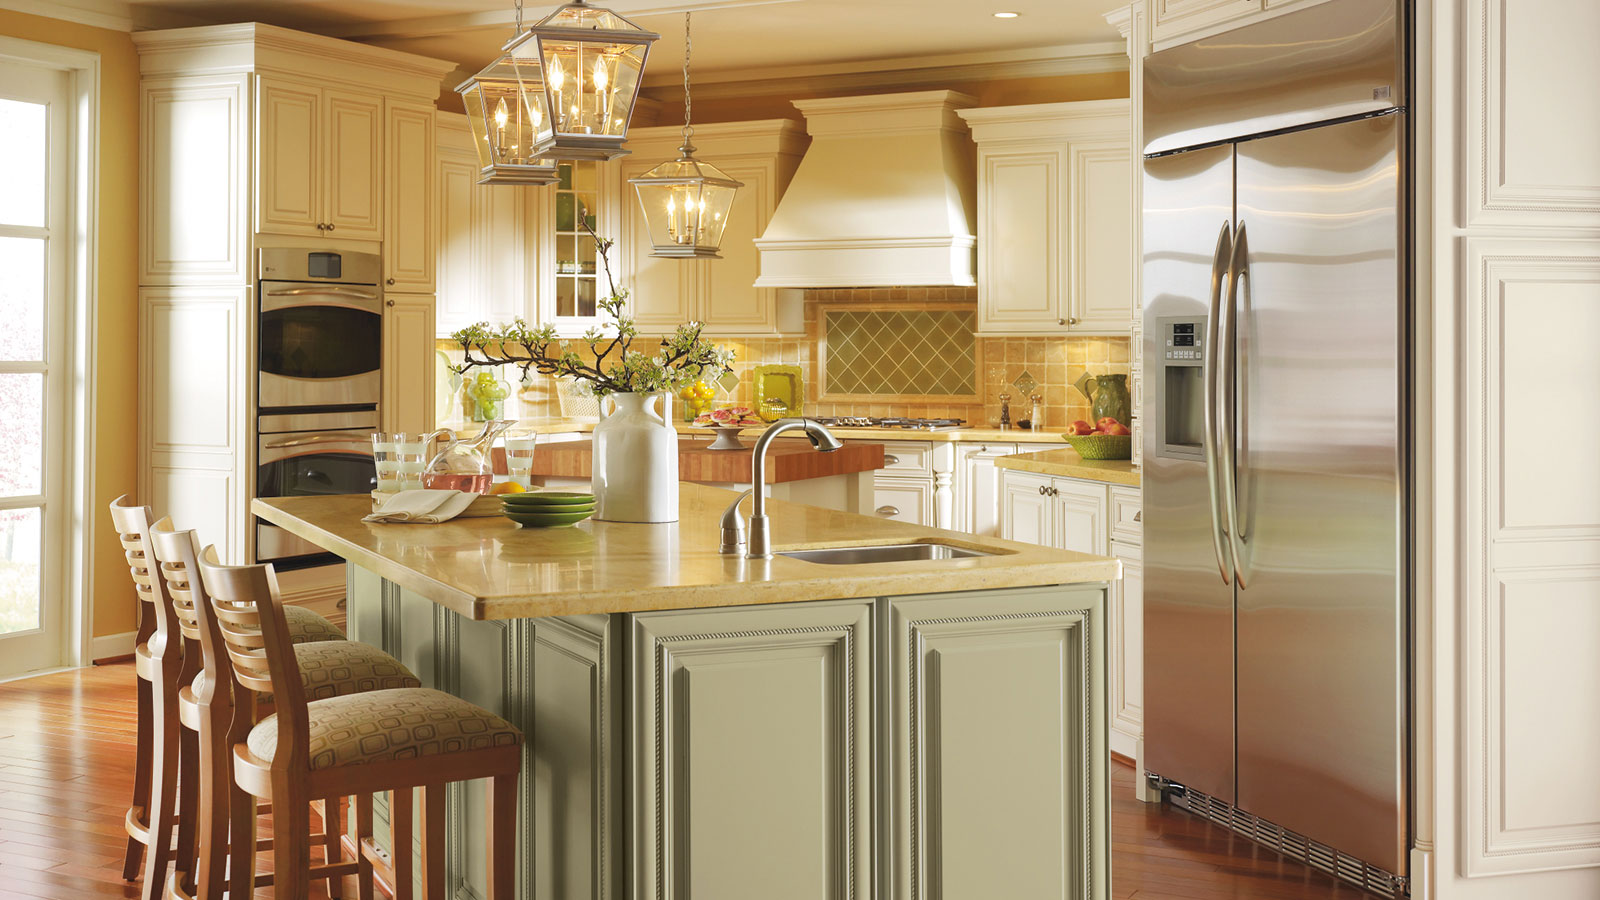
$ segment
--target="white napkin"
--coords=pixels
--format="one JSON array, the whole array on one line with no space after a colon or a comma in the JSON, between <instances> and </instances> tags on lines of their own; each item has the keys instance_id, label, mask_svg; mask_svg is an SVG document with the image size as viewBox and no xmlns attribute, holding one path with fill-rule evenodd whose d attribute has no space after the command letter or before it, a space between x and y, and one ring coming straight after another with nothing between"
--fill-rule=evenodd
<instances>
[{"instance_id":1,"label":"white napkin","mask_svg":"<svg viewBox=\"0 0 1600 900\"><path fill-rule=\"evenodd\" d=\"M446 489L404 490L384 499L376 510L363 518L363 522L439 524L463 513L480 494Z\"/></svg>"}]
</instances>

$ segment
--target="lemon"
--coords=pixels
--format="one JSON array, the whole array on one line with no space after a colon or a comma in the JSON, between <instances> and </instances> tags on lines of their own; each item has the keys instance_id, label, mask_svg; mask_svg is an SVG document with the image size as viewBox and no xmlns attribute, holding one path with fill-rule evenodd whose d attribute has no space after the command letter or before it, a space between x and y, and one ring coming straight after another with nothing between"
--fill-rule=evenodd
<instances>
[{"instance_id":1,"label":"lemon","mask_svg":"<svg viewBox=\"0 0 1600 900\"><path fill-rule=\"evenodd\" d=\"M496 484L492 487L490 493L496 495L522 493L526 490L520 483L513 481L509 481Z\"/></svg>"}]
</instances>

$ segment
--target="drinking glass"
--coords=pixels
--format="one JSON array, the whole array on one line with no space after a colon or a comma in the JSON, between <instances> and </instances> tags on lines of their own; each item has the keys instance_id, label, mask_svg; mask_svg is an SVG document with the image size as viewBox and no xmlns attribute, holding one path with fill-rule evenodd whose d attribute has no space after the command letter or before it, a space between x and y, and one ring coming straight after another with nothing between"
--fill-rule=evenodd
<instances>
[{"instance_id":1,"label":"drinking glass","mask_svg":"<svg viewBox=\"0 0 1600 900\"><path fill-rule=\"evenodd\" d=\"M371 437L377 480L377 490L381 492L396 492L401 490L400 463L397 446L390 435L383 433L373 433Z\"/></svg>"},{"instance_id":2,"label":"drinking glass","mask_svg":"<svg viewBox=\"0 0 1600 900\"><path fill-rule=\"evenodd\" d=\"M427 464L426 453L429 441L426 435L410 433L398 433L393 436L397 454L400 483L400 490L419 490L423 488L423 474Z\"/></svg>"},{"instance_id":3,"label":"drinking glass","mask_svg":"<svg viewBox=\"0 0 1600 900\"><path fill-rule=\"evenodd\" d=\"M538 433L526 433L506 436L504 443L509 479L517 483L525 489L531 489L531 470L538 437Z\"/></svg>"}]
</instances>

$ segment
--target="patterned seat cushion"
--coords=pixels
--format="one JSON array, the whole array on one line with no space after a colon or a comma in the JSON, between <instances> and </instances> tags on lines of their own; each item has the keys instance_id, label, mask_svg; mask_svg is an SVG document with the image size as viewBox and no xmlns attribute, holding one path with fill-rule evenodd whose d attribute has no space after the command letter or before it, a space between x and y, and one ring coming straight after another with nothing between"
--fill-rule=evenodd
<instances>
[{"instance_id":1,"label":"patterned seat cushion","mask_svg":"<svg viewBox=\"0 0 1600 900\"><path fill-rule=\"evenodd\" d=\"M421 681L395 658L370 645L348 641L324 641L293 646L299 665L305 698L309 701L378 690L421 687ZM261 693L257 695L257 704L268 705L275 703L272 693ZM195 688L197 693L205 676L203 671L196 677Z\"/></svg>"},{"instance_id":2,"label":"patterned seat cushion","mask_svg":"<svg viewBox=\"0 0 1600 900\"><path fill-rule=\"evenodd\" d=\"M308 702L310 764L313 770L520 745L523 735L507 721L462 699L433 689L415 688L377 691ZM262 720L252 730L246 742L251 754L270 762L277 746L277 721L275 715Z\"/></svg>"},{"instance_id":3,"label":"patterned seat cushion","mask_svg":"<svg viewBox=\"0 0 1600 900\"><path fill-rule=\"evenodd\" d=\"M307 608L286 604L283 607L287 623L291 643L298 644L326 641L346 641L346 634L322 616Z\"/></svg>"}]
</instances>

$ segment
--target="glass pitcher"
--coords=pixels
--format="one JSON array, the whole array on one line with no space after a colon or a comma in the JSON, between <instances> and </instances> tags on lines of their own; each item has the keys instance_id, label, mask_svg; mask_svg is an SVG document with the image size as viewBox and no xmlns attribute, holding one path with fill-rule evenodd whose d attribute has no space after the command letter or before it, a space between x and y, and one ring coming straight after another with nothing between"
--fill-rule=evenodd
<instances>
[{"instance_id":1,"label":"glass pitcher","mask_svg":"<svg viewBox=\"0 0 1600 900\"><path fill-rule=\"evenodd\" d=\"M491 452L496 439L514 424L514 420L496 420L485 423L484 429L476 437L452 439L429 463L423 477L425 487L431 489L449 489L472 493L488 493L492 486L494 470Z\"/></svg>"}]
</instances>

